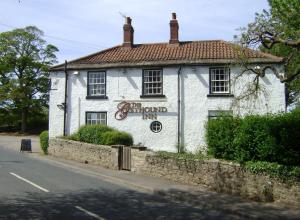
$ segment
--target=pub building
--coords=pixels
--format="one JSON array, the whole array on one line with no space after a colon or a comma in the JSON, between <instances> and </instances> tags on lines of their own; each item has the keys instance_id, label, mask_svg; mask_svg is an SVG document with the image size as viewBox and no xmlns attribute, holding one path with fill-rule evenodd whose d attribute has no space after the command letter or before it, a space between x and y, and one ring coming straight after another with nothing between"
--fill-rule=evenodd
<instances>
[{"instance_id":1,"label":"pub building","mask_svg":"<svg viewBox=\"0 0 300 220\"><path fill-rule=\"evenodd\" d=\"M176 144L184 145L187 150L192 152L206 149L205 136L205 125L208 120L212 120L222 114L232 115L261 114L285 111L285 87L272 72L267 73L259 82L264 91L254 98L239 99L247 92L248 85L253 81L255 76L249 73L236 78L244 69L235 62L239 56L235 44L221 40L179 41L179 25L175 13L172 13L172 18L170 22L170 38L168 42L160 43L134 44L134 31L131 18L127 17L123 29L123 44L52 67L50 75L51 82L49 120L49 138L65 135L69 135L77 131L79 127L88 124L104 124L122 131L128 132L133 135L135 145L139 144L153 150L176 151ZM282 75L282 58L248 49L247 58L252 67L267 65L273 65ZM196 30L200 35L204 30Z\"/></svg>"}]
</instances>

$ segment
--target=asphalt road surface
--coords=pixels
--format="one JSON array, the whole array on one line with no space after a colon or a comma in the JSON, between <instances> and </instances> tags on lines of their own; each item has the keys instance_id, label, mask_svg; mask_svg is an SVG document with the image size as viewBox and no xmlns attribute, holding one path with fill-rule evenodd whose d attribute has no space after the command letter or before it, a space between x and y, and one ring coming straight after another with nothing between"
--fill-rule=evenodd
<instances>
[{"instance_id":1,"label":"asphalt road surface","mask_svg":"<svg viewBox=\"0 0 300 220\"><path fill-rule=\"evenodd\" d=\"M83 172L79 173L65 167L61 167L42 160L30 157L25 153L20 153L0 146L0 220L13 219L19 220L26 219L53 219L57 220L62 219L89 219L93 220L98 219L102 220L107 219L159 219L157 220L167 219L250 219L247 217L238 215L231 211L220 210L215 205L214 208L208 200L201 208L182 203L172 201L157 195L144 193L131 189L103 180L99 177L90 175Z\"/></svg>"},{"instance_id":2,"label":"asphalt road surface","mask_svg":"<svg viewBox=\"0 0 300 220\"><path fill-rule=\"evenodd\" d=\"M0 146L0 219L90 219L179 219L239 219L239 217L231 214L222 213L216 210L202 210L185 205L171 202L158 196L139 192L101 180L101 179L87 175L73 172L65 168L61 168L39 160L30 157L25 154L6 149Z\"/></svg>"}]
</instances>

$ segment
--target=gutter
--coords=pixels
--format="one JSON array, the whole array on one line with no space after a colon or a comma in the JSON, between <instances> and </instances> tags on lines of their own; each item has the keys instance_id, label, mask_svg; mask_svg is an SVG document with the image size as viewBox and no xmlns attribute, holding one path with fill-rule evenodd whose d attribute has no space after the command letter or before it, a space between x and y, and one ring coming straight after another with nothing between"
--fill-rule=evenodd
<instances>
[{"instance_id":1,"label":"gutter","mask_svg":"<svg viewBox=\"0 0 300 220\"><path fill-rule=\"evenodd\" d=\"M63 132L63 136L66 136L66 124L67 108L67 99L68 95L67 92L68 94L67 88L68 90L68 80L67 65L67 63L68 65L67 60L65 60L64 68L65 78L65 87L64 102L64 115L63 128L64 128Z\"/></svg>"}]
</instances>

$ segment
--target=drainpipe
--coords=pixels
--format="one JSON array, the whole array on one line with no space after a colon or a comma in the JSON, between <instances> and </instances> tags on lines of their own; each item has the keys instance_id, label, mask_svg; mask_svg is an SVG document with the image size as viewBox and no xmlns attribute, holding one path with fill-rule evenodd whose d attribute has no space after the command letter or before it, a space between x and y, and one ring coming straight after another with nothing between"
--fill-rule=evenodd
<instances>
[{"instance_id":1,"label":"drainpipe","mask_svg":"<svg viewBox=\"0 0 300 220\"><path fill-rule=\"evenodd\" d=\"M66 124L67 108L67 98L68 80L67 65L67 60L65 60L64 70L65 74L65 88L64 103L64 123L63 121L64 125L63 136L66 136Z\"/></svg>"},{"instance_id":2,"label":"drainpipe","mask_svg":"<svg viewBox=\"0 0 300 220\"><path fill-rule=\"evenodd\" d=\"M181 142L180 138L181 132L180 133L181 121L181 107L180 90L180 76L182 68L182 66L180 66L177 72L177 89L178 94L177 103L178 110L177 121L178 119L177 124L178 122L177 129L177 142L178 146L180 146ZM179 148L178 149L178 154L179 152Z\"/></svg>"}]
</instances>

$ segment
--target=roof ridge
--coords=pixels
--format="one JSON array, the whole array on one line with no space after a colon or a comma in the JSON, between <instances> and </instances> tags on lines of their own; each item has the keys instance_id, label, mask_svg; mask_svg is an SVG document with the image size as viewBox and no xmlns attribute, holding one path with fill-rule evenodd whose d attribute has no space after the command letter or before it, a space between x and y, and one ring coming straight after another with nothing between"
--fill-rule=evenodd
<instances>
[{"instance_id":1,"label":"roof ridge","mask_svg":"<svg viewBox=\"0 0 300 220\"><path fill-rule=\"evenodd\" d=\"M180 41L179 44L182 43L191 43L206 42L222 42L223 40L218 39L216 40L203 40L187 41ZM156 42L150 43L151 42L147 43L142 43L134 44L134 46L147 45L155 45L159 44L160 45L169 44L169 42Z\"/></svg>"}]
</instances>

